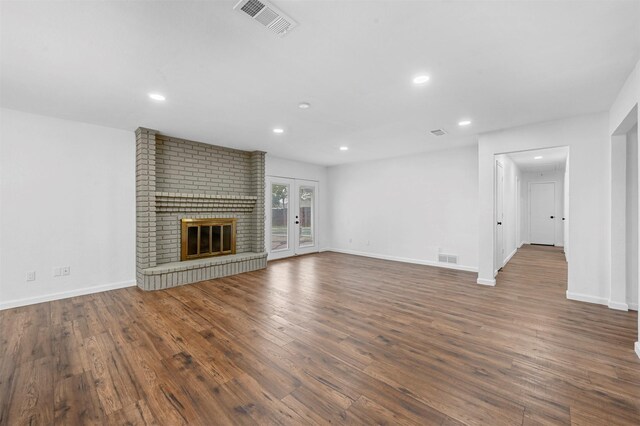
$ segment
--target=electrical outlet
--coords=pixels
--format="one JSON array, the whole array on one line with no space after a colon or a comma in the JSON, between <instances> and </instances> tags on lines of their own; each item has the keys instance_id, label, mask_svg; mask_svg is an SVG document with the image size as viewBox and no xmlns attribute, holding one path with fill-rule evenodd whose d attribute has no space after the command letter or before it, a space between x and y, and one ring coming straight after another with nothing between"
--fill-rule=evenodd
<instances>
[{"instance_id":1,"label":"electrical outlet","mask_svg":"<svg viewBox=\"0 0 640 426\"><path fill-rule=\"evenodd\" d=\"M70 275L70 266L66 266L61 268L63 277L64 276L66 276Z\"/></svg>"},{"instance_id":2,"label":"electrical outlet","mask_svg":"<svg viewBox=\"0 0 640 426\"><path fill-rule=\"evenodd\" d=\"M35 281L36 277L36 272L34 271L28 271L26 275L26 281Z\"/></svg>"}]
</instances>

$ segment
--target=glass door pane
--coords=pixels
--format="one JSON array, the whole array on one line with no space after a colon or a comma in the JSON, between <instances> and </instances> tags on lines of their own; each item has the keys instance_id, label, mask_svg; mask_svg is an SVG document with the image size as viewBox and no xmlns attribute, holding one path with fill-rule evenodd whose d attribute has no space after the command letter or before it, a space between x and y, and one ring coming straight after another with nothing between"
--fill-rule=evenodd
<instances>
[{"instance_id":1,"label":"glass door pane","mask_svg":"<svg viewBox=\"0 0 640 426\"><path fill-rule=\"evenodd\" d=\"M290 187L288 184L276 183L272 183L271 188L271 251L279 251L289 249L289 199Z\"/></svg>"},{"instance_id":2,"label":"glass door pane","mask_svg":"<svg viewBox=\"0 0 640 426\"><path fill-rule=\"evenodd\" d=\"M313 218L315 203L315 188L312 186L299 186L299 201L298 199L299 208L298 217L299 225L298 229L299 247L308 247L314 245L314 218Z\"/></svg>"},{"instance_id":3,"label":"glass door pane","mask_svg":"<svg viewBox=\"0 0 640 426\"><path fill-rule=\"evenodd\" d=\"M210 231L211 227L209 226L201 226L200 229L200 249L199 253L202 254L210 253L211 252L210 247Z\"/></svg>"},{"instance_id":4,"label":"glass door pane","mask_svg":"<svg viewBox=\"0 0 640 426\"><path fill-rule=\"evenodd\" d=\"M214 253L218 253L222 251L221 242L221 226L213 226L212 229L212 250Z\"/></svg>"},{"instance_id":5,"label":"glass door pane","mask_svg":"<svg viewBox=\"0 0 640 426\"><path fill-rule=\"evenodd\" d=\"M232 246L231 241L232 233L232 229L231 225L225 225L223 228L223 251L230 251Z\"/></svg>"}]
</instances>

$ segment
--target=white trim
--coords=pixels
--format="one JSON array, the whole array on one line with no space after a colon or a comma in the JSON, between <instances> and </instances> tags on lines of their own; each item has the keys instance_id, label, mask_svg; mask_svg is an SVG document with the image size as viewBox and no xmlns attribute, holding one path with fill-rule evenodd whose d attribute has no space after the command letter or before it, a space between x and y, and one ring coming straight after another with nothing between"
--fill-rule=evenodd
<instances>
[{"instance_id":1,"label":"white trim","mask_svg":"<svg viewBox=\"0 0 640 426\"><path fill-rule=\"evenodd\" d=\"M612 301L613 300L609 300L607 306L611 309L619 310L623 311L627 311L629 310L629 306L625 303Z\"/></svg>"},{"instance_id":2,"label":"white trim","mask_svg":"<svg viewBox=\"0 0 640 426\"><path fill-rule=\"evenodd\" d=\"M631 310L638 311L638 304L634 303L628 303L627 306L628 304L628 309Z\"/></svg>"},{"instance_id":3,"label":"white trim","mask_svg":"<svg viewBox=\"0 0 640 426\"><path fill-rule=\"evenodd\" d=\"M640 358L640 340L639 342L635 342L635 351L638 357Z\"/></svg>"},{"instance_id":4,"label":"white trim","mask_svg":"<svg viewBox=\"0 0 640 426\"><path fill-rule=\"evenodd\" d=\"M107 291L117 289L136 286L136 281L124 281L126 282L121 282L88 287L44 295L14 300L0 303L0 310L8 309L23 306L62 299Z\"/></svg>"},{"instance_id":5,"label":"white trim","mask_svg":"<svg viewBox=\"0 0 640 426\"><path fill-rule=\"evenodd\" d=\"M608 300L605 298L594 296L578 293L573 293L566 290L566 298L570 300L599 304L604 305L608 305Z\"/></svg>"},{"instance_id":6,"label":"white trim","mask_svg":"<svg viewBox=\"0 0 640 426\"><path fill-rule=\"evenodd\" d=\"M490 286L495 286L496 284L496 280L494 279L490 280L488 279L478 278L477 280L477 284L481 285Z\"/></svg>"},{"instance_id":7,"label":"white trim","mask_svg":"<svg viewBox=\"0 0 640 426\"><path fill-rule=\"evenodd\" d=\"M345 249L329 248L322 251L329 251L346 254L393 261L431 266L471 272L478 272L478 268L469 266L448 264L425 260L408 258L393 256L372 253L362 252Z\"/></svg>"},{"instance_id":8,"label":"white trim","mask_svg":"<svg viewBox=\"0 0 640 426\"><path fill-rule=\"evenodd\" d=\"M513 257L516 253L518 249L516 248L508 255L504 262L504 265L506 265Z\"/></svg>"}]
</instances>

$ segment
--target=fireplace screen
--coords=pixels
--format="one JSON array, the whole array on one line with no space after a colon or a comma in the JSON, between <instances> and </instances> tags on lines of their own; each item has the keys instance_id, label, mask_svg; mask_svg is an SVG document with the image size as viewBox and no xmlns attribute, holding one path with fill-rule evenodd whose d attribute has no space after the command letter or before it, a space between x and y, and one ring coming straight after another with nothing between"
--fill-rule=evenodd
<instances>
[{"instance_id":1,"label":"fireplace screen","mask_svg":"<svg viewBox=\"0 0 640 426\"><path fill-rule=\"evenodd\" d=\"M186 260L198 258L231 254L235 254L236 250L236 219L230 218L228 219L182 219L181 260Z\"/></svg>"}]
</instances>

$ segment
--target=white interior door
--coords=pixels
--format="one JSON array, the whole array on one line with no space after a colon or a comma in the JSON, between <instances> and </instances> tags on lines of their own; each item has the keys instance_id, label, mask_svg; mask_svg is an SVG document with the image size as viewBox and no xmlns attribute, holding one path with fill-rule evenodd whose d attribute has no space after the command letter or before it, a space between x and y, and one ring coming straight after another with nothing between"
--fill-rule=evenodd
<instances>
[{"instance_id":1,"label":"white interior door","mask_svg":"<svg viewBox=\"0 0 640 426\"><path fill-rule=\"evenodd\" d=\"M516 242L516 248L520 247L522 239L521 238L521 209L520 194L521 190L520 185L520 179L517 175L515 178L515 227L516 239L515 244Z\"/></svg>"},{"instance_id":2,"label":"white interior door","mask_svg":"<svg viewBox=\"0 0 640 426\"><path fill-rule=\"evenodd\" d=\"M555 182L546 182L544 183L531 183L529 188L530 198L530 237L529 241L533 244L555 245L556 212L555 199Z\"/></svg>"},{"instance_id":3,"label":"white interior door","mask_svg":"<svg viewBox=\"0 0 640 426\"><path fill-rule=\"evenodd\" d=\"M495 210L496 214L495 239L496 246L495 267L496 271L504 266L504 226L503 227L504 219L504 170L502 164L496 160L496 203Z\"/></svg>"},{"instance_id":4,"label":"white interior door","mask_svg":"<svg viewBox=\"0 0 640 426\"><path fill-rule=\"evenodd\" d=\"M285 178L269 177L267 180L266 197L268 205L267 212L267 248L269 252L269 259L276 259L319 251L317 232L317 217L318 187L317 182Z\"/></svg>"}]
</instances>

